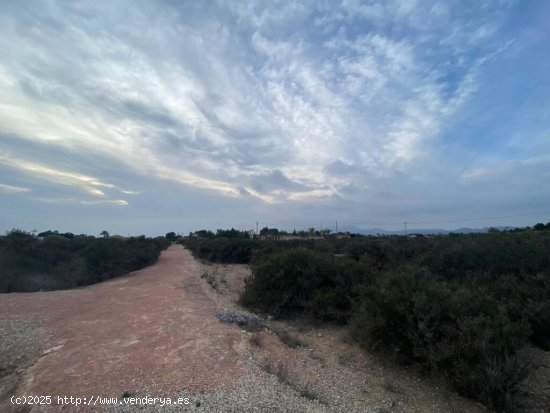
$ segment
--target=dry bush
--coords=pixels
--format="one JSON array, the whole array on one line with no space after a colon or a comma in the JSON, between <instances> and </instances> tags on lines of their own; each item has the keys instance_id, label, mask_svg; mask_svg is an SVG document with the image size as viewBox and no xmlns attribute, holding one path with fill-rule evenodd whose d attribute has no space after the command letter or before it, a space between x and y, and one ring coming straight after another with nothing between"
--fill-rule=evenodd
<instances>
[{"instance_id":1,"label":"dry bush","mask_svg":"<svg viewBox=\"0 0 550 413\"><path fill-rule=\"evenodd\" d=\"M271 362L267 362L262 366L263 370L270 374L274 375L278 378L280 382L284 384L291 385L289 370L287 364L281 361L280 361L275 364Z\"/></svg>"},{"instance_id":2,"label":"dry bush","mask_svg":"<svg viewBox=\"0 0 550 413\"><path fill-rule=\"evenodd\" d=\"M263 321L256 317L250 317L248 320L246 327L245 327L247 331L252 332L257 332L261 331L264 327L264 325Z\"/></svg>"},{"instance_id":3,"label":"dry bush","mask_svg":"<svg viewBox=\"0 0 550 413\"><path fill-rule=\"evenodd\" d=\"M310 358L319 362L324 366L325 359L321 356L313 352L309 352L309 356Z\"/></svg>"},{"instance_id":4,"label":"dry bush","mask_svg":"<svg viewBox=\"0 0 550 413\"><path fill-rule=\"evenodd\" d=\"M292 348L303 347L307 344L302 341L295 335L291 333L287 330L283 328L278 328L273 330L275 333L279 338L287 347Z\"/></svg>"},{"instance_id":5,"label":"dry bush","mask_svg":"<svg viewBox=\"0 0 550 413\"><path fill-rule=\"evenodd\" d=\"M254 332L250 337L249 342L253 345L259 347L261 346L261 333L259 332Z\"/></svg>"},{"instance_id":6,"label":"dry bush","mask_svg":"<svg viewBox=\"0 0 550 413\"><path fill-rule=\"evenodd\" d=\"M219 279L221 278L219 275L218 270L218 266L216 265L213 270L209 271L210 270L206 270L202 273L201 278L206 280L209 285L215 290L217 291L220 286L220 282L226 282Z\"/></svg>"}]
</instances>

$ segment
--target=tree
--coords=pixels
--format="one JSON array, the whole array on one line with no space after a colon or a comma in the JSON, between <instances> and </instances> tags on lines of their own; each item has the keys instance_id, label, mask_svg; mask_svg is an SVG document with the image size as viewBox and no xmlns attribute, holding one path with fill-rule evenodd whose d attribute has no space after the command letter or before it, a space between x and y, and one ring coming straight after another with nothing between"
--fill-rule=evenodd
<instances>
[{"instance_id":1,"label":"tree","mask_svg":"<svg viewBox=\"0 0 550 413\"><path fill-rule=\"evenodd\" d=\"M215 238L215 234L211 231L202 229L204 230L201 230L195 231L194 235L200 238L204 238L211 239Z\"/></svg>"},{"instance_id":2,"label":"tree","mask_svg":"<svg viewBox=\"0 0 550 413\"><path fill-rule=\"evenodd\" d=\"M169 232L165 235L165 239L166 238L172 242L176 241L177 237L176 233L172 231L173 232Z\"/></svg>"},{"instance_id":3,"label":"tree","mask_svg":"<svg viewBox=\"0 0 550 413\"><path fill-rule=\"evenodd\" d=\"M49 230L47 231L46 231L38 233L37 237L45 237L54 235L58 235L58 231L56 230Z\"/></svg>"},{"instance_id":4,"label":"tree","mask_svg":"<svg viewBox=\"0 0 550 413\"><path fill-rule=\"evenodd\" d=\"M108 231L104 230L99 234L104 238L108 238L110 234L109 233Z\"/></svg>"},{"instance_id":5,"label":"tree","mask_svg":"<svg viewBox=\"0 0 550 413\"><path fill-rule=\"evenodd\" d=\"M265 236L275 236L279 235L279 230L276 228L269 228L266 226L260 230L260 235Z\"/></svg>"},{"instance_id":6,"label":"tree","mask_svg":"<svg viewBox=\"0 0 550 413\"><path fill-rule=\"evenodd\" d=\"M221 238L245 238L246 231L239 231L233 228L229 230L218 229L216 233L216 237Z\"/></svg>"}]
</instances>

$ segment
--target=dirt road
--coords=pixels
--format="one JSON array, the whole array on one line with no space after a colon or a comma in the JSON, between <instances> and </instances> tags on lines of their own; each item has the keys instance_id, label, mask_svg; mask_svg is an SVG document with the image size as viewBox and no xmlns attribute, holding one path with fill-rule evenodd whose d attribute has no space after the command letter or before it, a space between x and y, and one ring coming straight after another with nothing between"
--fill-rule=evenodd
<instances>
[{"instance_id":1,"label":"dirt road","mask_svg":"<svg viewBox=\"0 0 550 413\"><path fill-rule=\"evenodd\" d=\"M179 246L173 246L164 252L156 264L126 276L77 290L5 294L0 296L0 312L2 319L25 322L34 320L47 347L18 384L19 391L27 394L88 396L95 395L119 397L125 392L132 394L173 395L178 391L196 392L235 381L244 371L237 353L245 341L239 329L219 323L215 315L221 309L203 291L195 262L190 253Z\"/></svg>"}]
</instances>

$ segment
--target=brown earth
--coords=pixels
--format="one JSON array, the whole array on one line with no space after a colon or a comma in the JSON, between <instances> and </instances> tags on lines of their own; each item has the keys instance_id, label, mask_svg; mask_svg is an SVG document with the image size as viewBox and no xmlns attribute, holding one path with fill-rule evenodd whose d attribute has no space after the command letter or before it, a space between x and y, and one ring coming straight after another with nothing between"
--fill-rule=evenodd
<instances>
[{"instance_id":1,"label":"brown earth","mask_svg":"<svg viewBox=\"0 0 550 413\"><path fill-rule=\"evenodd\" d=\"M125 276L81 289L35 293L16 293L0 295L0 312L3 320L10 320L15 323L35 320L48 347L18 385L20 394L89 396L94 395L120 397L125 391L134 394L146 391L150 395L167 395L183 389L190 392L207 389L232 382L245 372L238 353L238 346L243 343L242 333L229 325L221 324L214 315L221 309L203 292L201 280L197 275L196 263L189 252L175 246L165 251L155 265Z\"/></svg>"},{"instance_id":2,"label":"brown earth","mask_svg":"<svg viewBox=\"0 0 550 413\"><path fill-rule=\"evenodd\" d=\"M140 406L139 411L270 412L452 412L485 412L482 406L460 397L441 383L422 376L417 372L386 363L360 349L348 339L345 327L316 326L303 322L261 321L257 332L245 331L235 325L220 323L216 315L221 312L253 316L238 306L236 300L250 271L246 265L202 265L180 246L173 246L162 253L158 262L152 266L122 277L81 289L35 293L0 294L0 411L97 411L101 406L13 406L8 399L13 395L91 396L118 397L128 394L138 397L149 396L189 397L190 405L174 407ZM109 411L136 411L136 406L101 407Z\"/></svg>"}]
</instances>

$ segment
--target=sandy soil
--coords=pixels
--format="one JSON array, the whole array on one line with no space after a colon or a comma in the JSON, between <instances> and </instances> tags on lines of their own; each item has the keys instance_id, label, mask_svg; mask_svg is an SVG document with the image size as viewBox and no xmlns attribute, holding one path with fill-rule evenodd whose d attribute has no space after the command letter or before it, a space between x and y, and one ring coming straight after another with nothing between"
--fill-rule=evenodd
<instances>
[{"instance_id":1,"label":"sandy soil","mask_svg":"<svg viewBox=\"0 0 550 413\"><path fill-rule=\"evenodd\" d=\"M237 305L236 300L249 271L248 266L236 265L225 266L199 263L182 246L171 246L155 265L122 277L77 290L0 295L0 411L137 411L270 412L485 412L482 406L460 397L440 383L421 376L417 372L385 363L353 345L342 328L326 326L315 327L300 321L288 322L262 321L256 331L248 331L234 324L222 324L216 316L220 313L232 313L254 317ZM13 394L92 397L153 396L188 397L191 404L171 408L164 406L85 406L12 406L8 400ZM295 341L289 347L288 337Z\"/></svg>"}]
</instances>

